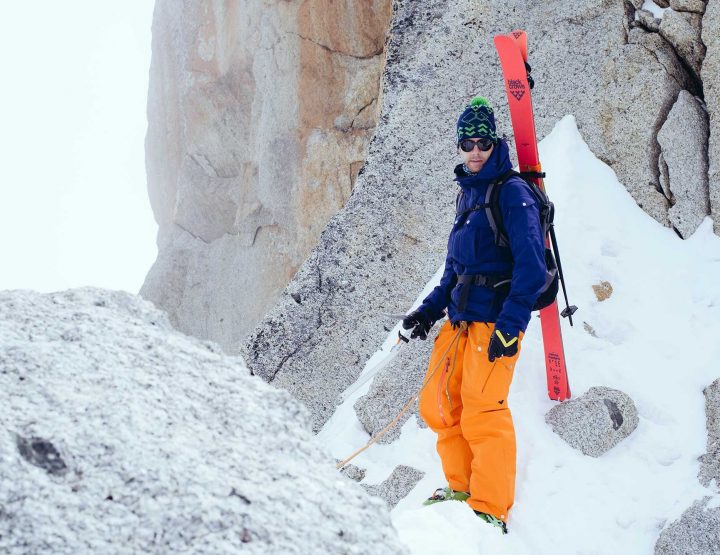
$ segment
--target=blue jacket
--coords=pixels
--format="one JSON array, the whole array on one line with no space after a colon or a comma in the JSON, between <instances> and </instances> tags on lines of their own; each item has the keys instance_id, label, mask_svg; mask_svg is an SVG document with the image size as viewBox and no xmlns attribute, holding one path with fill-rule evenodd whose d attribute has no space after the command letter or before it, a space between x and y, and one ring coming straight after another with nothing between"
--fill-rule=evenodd
<instances>
[{"instance_id":1,"label":"blue jacket","mask_svg":"<svg viewBox=\"0 0 720 555\"><path fill-rule=\"evenodd\" d=\"M527 184L519 177L512 177L501 186L499 202L511 249L498 247L484 209L477 210L461 215L466 210L485 201L488 184L512 168L507 142L500 140L489 159L478 174L470 176L464 172L461 165L455 168L456 178L461 190L458 200L456 218L449 236L445 269L439 285L425 298L421 307L433 320L439 319L446 307L451 322L463 321L495 323L496 329L515 335L527 328L532 308L545 282L544 240L540 223L539 209ZM471 286L465 310L460 312L458 305L461 286L457 282L457 276L464 274L512 275L510 287L497 290L475 285Z\"/></svg>"}]
</instances>

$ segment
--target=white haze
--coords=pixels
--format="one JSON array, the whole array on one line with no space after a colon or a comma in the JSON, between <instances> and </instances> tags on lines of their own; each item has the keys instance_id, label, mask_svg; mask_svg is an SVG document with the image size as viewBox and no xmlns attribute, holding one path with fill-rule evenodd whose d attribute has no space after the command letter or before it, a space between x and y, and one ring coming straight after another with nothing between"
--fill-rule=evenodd
<instances>
[{"instance_id":1,"label":"white haze","mask_svg":"<svg viewBox=\"0 0 720 555\"><path fill-rule=\"evenodd\" d=\"M3 166L0 187L0 289L23 288L51 291L87 285L137 292L157 252L155 244L157 229L149 206L144 165L144 144L153 0L136 0L121 3L90 0L57 1L43 0L32 2L3 2L0 6L0 66L4 72L0 95L0 160Z\"/></svg>"}]
</instances>

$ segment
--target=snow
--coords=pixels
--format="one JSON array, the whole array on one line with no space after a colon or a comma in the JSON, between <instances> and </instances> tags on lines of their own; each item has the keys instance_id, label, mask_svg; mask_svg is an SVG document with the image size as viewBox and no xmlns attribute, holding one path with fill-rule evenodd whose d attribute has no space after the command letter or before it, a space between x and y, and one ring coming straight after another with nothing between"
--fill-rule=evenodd
<instances>
[{"instance_id":1,"label":"snow","mask_svg":"<svg viewBox=\"0 0 720 555\"><path fill-rule=\"evenodd\" d=\"M644 213L623 187L612 170L593 155L581 137L573 115L565 116L539 145L548 192L556 207L556 228L571 303L579 307L573 328L563 320L563 334L573 397L599 385L620 389L633 397L641 423L631 436L600 458L586 457L565 444L544 421L544 414L555 404L547 397L540 325L534 316L528 329L509 398L516 428L518 455L515 505L511 511L507 537L477 519L466 504L451 502L424 508L421 503L435 488L445 485L432 431L419 428L413 417L404 425L401 439L390 445L374 445L351 462L367 469L365 484L381 483L398 463L424 470L425 477L392 511L393 524L413 554L461 553L651 553L662 526L674 520L699 497L713 495L712 505L720 504L719 491L706 489L698 483L699 456L707 451L703 388L719 377L720 344L717 339L720 317L720 239L712 233L712 221L708 217L693 236L684 241ZM397 337L397 326L353 387L348 389L343 403L318 435L333 455L342 460L368 440L351 405L370 388L368 377L381 367ZM591 286L604 280L612 283L613 295L602 303L597 300ZM418 297L418 303L441 276L439 272ZM597 338L584 329L584 322L593 328Z\"/></svg>"},{"instance_id":2,"label":"snow","mask_svg":"<svg viewBox=\"0 0 720 555\"><path fill-rule=\"evenodd\" d=\"M642 9L646 10L651 12L655 18L662 19L666 11L672 8L662 8L656 4L651 0L645 0L645 1L641 8Z\"/></svg>"},{"instance_id":3,"label":"snow","mask_svg":"<svg viewBox=\"0 0 720 555\"><path fill-rule=\"evenodd\" d=\"M240 358L223 355L218 345L175 332L166 314L149 302L129 293L88 287L46 294L30 290L0 291L0 505L0 553L10 555L37 553L136 553L250 554L367 553L367 545L373 545L373 553L399 554L404 552L383 502L335 471L333 462L311 434L308 411L287 392L251 375ZM37 439L51 443L54 457L42 456L43 450L26 448Z\"/></svg>"}]
</instances>

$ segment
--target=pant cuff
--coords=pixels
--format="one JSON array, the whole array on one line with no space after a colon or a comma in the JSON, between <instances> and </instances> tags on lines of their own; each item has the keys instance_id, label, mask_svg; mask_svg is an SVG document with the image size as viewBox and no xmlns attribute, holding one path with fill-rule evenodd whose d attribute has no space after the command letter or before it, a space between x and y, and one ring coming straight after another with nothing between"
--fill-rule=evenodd
<instances>
[{"instance_id":1,"label":"pant cuff","mask_svg":"<svg viewBox=\"0 0 720 555\"><path fill-rule=\"evenodd\" d=\"M449 481L448 486L455 491L459 491L469 493L470 491L469 485L465 485L455 482L450 482Z\"/></svg>"}]
</instances>

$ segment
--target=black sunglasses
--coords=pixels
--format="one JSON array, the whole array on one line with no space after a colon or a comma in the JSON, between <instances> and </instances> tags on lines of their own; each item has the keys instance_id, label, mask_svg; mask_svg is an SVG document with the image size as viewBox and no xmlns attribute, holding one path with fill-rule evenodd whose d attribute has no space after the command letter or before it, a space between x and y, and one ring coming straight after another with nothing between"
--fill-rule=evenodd
<instances>
[{"instance_id":1,"label":"black sunglasses","mask_svg":"<svg viewBox=\"0 0 720 555\"><path fill-rule=\"evenodd\" d=\"M485 138L481 138L476 140L468 139L467 138L460 141L459 146L464 152L472 152L476 144L481 151L487 151L491 149L495 142L491 139Z\"/></svg>"}]
</instances>

